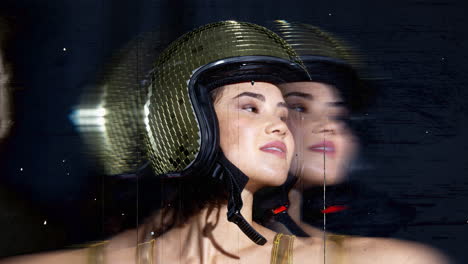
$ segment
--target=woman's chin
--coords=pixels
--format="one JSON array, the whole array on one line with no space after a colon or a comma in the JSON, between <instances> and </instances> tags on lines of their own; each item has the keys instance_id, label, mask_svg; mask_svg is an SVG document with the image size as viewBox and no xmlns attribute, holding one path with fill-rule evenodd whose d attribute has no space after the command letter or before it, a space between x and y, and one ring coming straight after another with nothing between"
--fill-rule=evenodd
<instances>
[{"instance_id":1,"label":"woman's chin","mask_svg":"<svg viewBox=\"0 0 468 264\"><path fill-rule=\"evenodd\" d=\"M266 171L259 174L254 175L250 177L249 178L249 182L252 182L252 184L261 188L261 187L265 187L269 186L270 187L279 186L285 183L285 182L287 178L287 171L282 172L274 171Z\"/></svg>"},{"instance_id":2,"label":"woman's chin","mask_svg":"<svg viewBox=\"0 0 468 264\"><path fill-rule=\"evenodd\" d=\"M311 173L312 172L303 171L299 178L301 180L297 183L302 186L305 187L321 186L326 185L334 185L339 184L345 181L345 177L334 172L325 172L323 170L319 171L315 171Z\"/></svg>"},{"instance_id":3,"label":"woman's chin","mask_svg":"<svg viewBox=\"0 0 468 264\"><path fill-rule=\"evenodd\" d=\"M271 169L267 170L265 174L271 182L275 182L280 185L284 183L286 180L288 175L289 167L283 166L277 166L279 167L274 167Z\"/></svg>"}]
</instances>

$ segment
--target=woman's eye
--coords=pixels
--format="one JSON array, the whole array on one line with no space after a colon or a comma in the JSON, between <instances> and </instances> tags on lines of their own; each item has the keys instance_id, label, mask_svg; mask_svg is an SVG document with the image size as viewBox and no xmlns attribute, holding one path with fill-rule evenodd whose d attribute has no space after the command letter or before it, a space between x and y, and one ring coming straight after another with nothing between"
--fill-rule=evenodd
<instances>
[{"instance_id":1,"label":"woman's eye","mask_svg":"<svg viewBox=\"0 0 468 264\"><path fill-rule=\"evenodd\" d=\"M298 105L291 105L293 106L289 106L289 110L290 109L297 112L305 112L306 108L305 110L305 107Z\"/></svg>"},{"instance_id":2,"label":"woman's eye","mask_svg":"<svg viewBox=\"0 0 468 264\"><path fill-rule=\"evenodd\" d=\"M258 113L258 111L257 107L249 105L245 106L241 109L248 111L249 112Z\"/></svg>"}]
</instances>

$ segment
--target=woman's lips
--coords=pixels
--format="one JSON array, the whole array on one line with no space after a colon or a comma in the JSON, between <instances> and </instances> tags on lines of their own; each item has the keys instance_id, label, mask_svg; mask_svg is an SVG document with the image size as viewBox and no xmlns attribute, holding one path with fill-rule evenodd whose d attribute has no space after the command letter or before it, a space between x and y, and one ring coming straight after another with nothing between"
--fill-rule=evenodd
<instances>
[{"instance_id":1,"label":"woman's lips","mask_svg":"<svg viewBox=\"0 0 468 264\"><path fill-rule=\"evenodd\" d=\"M260 148L260 150L265 152L273 154L283 159L285 159L286 158L287 148L285 144L283 142L279 141L274 141L269 143L268 143Z\"/></svg>"},{"instance_id":2,"label":"woman's lips","mask_svg":"<svg viewBox=\"0 0 468 264\"><path fill-rule=\"evenodd\" d=\"M316 152L323 153L327 155L334 155L335 153L335 146L333 142L331 141L322 141L321 143L313 145L307 148L311 151L314 152Z\"/></svg>"}]
</instances>

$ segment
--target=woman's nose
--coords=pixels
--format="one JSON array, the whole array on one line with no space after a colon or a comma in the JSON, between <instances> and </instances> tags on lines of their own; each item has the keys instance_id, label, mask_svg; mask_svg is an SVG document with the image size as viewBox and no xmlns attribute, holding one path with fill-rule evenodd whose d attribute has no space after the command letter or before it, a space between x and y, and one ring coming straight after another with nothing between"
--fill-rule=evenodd
<instances>
[{"instance_id":1,"label":"woman's nose","mask_svg":"<svg viewBox=\"0 0 468 264\"><path fill-rule=\"evenodd\" d=\"M283 118L277 117L272 117L268 122L268 123L265 129L267 134L272 134L285 135L287 134L289 130L285 121L281 119Z\"/></svg>"},{"instance_id":2,"label":"woman's nose","mask_svg":"<svg viewBox=\"0 0 468 264\"><path fill-rule=\"evenodd\" d=\"M341 126L339 121L332 119L327 118L320 121L317 125L314 130L316 130L313 132L320 134L328 134L332 135L340 133L341 129Z\"/></svg>"}]
</instances>

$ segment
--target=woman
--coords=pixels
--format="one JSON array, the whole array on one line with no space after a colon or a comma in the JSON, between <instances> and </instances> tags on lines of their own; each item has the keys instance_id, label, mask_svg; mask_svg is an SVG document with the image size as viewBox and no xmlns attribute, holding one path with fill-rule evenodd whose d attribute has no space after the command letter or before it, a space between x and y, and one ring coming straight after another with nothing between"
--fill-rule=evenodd
<instances>
[{"instance_id":1,"label":"woman","mask_svg":"<svg viewBox=\"0 0 468 264\"><path fill-rule=\"evenodd\" d=\"M288 114L283 97L276 84L306 79L299 65L290 62L295 59L295 55L282 39L265 29L248 23L228 21L208 25L184 35L168 48L157 63L144 110L149 155L155 174L169 178L168 182L178 187L176 192L170 194L165 209L154 216L141 228L116 237L107 242L89 248L16 258L2 263L254 263L322 263L324 256L322 240L314 238L294 241L294 237L275 233L256 224L251 220L253 192L266 185L281 185L286 179L294 147L292 136L285 122ZM416 249L400 250L384 263L400 263L408 259L407 263L432 263L426 260L429 256ZM358 262L375 263L369 253L353 251L352 256ZM331 259L335 251L331 249L324 253Z\"/></svg>"},{"instance_id":2,"label":"woman","mask_svg":"<svg viewBox=\"0 0 468 264\"><path fill-rule=\"evenodd\" d=\"M284 77L291 76L293 71L303 70L291 61L296 58L291 49L277 36L265 29L251 24L228 21L209 25L185 35L168 48L157 64L149 91L148 100L144 107L147 143L150 148L148 155L151 160L155 174L169 178L168 184L183 185L167 203L167 209L157 214L145 226L157 228L150 233L137 234L140 230L130 231L112 239L105 246L25 257L9 260L13 262L29 261L53 263L66 261L84 263L89 259L96 262L102 257L109 263L122 262L134 263L135 252L144 247L146 257L154 253L155 259L146 259L158 263L170 263L172 258L182 258L183 254L173 250L180 250L180 241L187 239L190 250L182 250L186 253L198 253L193 257L206 261L215 258L226 258L237 261L239 251L250 250L255 243L264 244L267 240L251 227L251 203L253 191L267 183L278 185L285 181L292 153L293 139L284 121L288 112L279 90L273 83L282 82ZM162 246L148 249L144 244L135 246L136 239L147 243L146 236L157 235L157 242ZM227 235L238 239L226 241L215 241ZM275 233L267 232L266 239L271 243ZM247 236L243 235L239 229L228 221L236 223ZM209 92L218 87L211 93L214 103L213 108ZM219 215L228 213L228 219ZM205 247L208 252L198 251ZM217 249L214 256L211 249ZM158 222L160 216L164 221Z\"/></svg>"}]
</instances>

